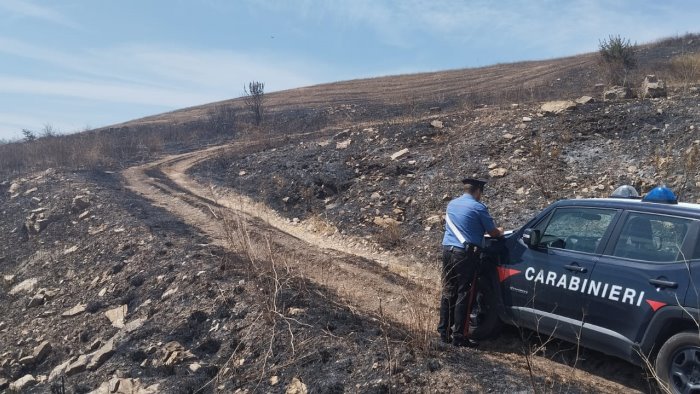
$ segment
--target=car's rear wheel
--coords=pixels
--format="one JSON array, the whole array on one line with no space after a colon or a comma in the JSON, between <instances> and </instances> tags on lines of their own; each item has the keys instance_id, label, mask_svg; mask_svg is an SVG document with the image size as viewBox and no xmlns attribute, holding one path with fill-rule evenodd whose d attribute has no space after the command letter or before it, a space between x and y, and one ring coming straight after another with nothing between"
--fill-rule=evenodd
<instances>
[{"instance_id":1,"label":"car's rear wheel","mask_svg":"<svg viewBox=\"0 0 700 394\"><path fill-rule=\"evenodd\" d=\"M667 385L668 389L673 393L700 393L700 334L697 332L682 332L671 337L663 344L657 356L655 366L656 374L663 384Z\"/></svg>"},{"instance_id":2,"label":"car's rear wheel","mask_svg":"<svg viewBox=\"0 0 700 394\"><path fill-rule=\"evenodd\" d=\"M478 287L471 313L469 321L470 325L469 333L469 337L476 340L481 340L488 339L497 335L500 331L503 325L498 314L497 305L497 299L496 295L491 287L484 283L482 280Z\"/></svg>"}]
</instances>

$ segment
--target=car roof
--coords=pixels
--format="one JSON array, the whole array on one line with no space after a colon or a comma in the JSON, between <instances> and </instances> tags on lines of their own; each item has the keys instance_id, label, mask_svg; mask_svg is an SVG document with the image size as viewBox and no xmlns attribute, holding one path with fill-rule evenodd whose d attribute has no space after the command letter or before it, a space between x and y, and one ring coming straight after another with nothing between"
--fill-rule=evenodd
<instances>
[{"instance_id":1,"label":"car roof","mask_svg":"<svg viewBox=\"0 0 700 394\"><path fill-rule=\"evenodd\" d=\"M625 209L642 211L646 212L667 214L697 218L700 218L700 204L688 203L681 202L677 204L656 203L652 202L645 202L639 199L623 198L591 198L587 199L578 199L560 200L553 205L560 207L569 206L584 206L606 208Z\"/></svg>"}]
</instances>

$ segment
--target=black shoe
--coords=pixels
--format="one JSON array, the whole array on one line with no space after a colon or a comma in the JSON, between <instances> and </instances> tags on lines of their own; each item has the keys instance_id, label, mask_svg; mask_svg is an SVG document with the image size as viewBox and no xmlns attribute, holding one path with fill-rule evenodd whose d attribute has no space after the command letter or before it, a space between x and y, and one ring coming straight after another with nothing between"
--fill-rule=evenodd
<instances>
[{"instance_id":1,"label":"black shoe","mask_svg":"<svg viewBox=\"0 0 700 394\"><path fill-rule=\"evenodd\" d=\"M476 341L472 339L460 339L456 338L452 340L452 345L458 347L460 347L475 348L479 346L479 342Z\"/></svg>"}]
</instances>

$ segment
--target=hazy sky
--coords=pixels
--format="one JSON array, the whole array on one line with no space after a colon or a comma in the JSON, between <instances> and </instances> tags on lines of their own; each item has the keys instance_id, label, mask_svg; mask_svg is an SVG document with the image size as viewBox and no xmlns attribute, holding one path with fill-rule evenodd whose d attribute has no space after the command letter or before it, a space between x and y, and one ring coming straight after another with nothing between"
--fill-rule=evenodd
<instances>
[{"instance_id":1,"label":"hazy sky","mask_svg":"<svg viewBox=\"0 0 700 394\"><path fill-rule=\"evenodd\" d=\"M700 1L646 0L527 1L423 0L214 0L190 1L0 0L0 138L19 138L22 127L38 131L47 123L66 133L89 127L98 127L170 110L240 96L245 81L263 80L268 91L353 78L486 65L501 62L557 57L595 50L600 38L616 33L640 42L700 30Z\"/></svg>"}]
</instances>

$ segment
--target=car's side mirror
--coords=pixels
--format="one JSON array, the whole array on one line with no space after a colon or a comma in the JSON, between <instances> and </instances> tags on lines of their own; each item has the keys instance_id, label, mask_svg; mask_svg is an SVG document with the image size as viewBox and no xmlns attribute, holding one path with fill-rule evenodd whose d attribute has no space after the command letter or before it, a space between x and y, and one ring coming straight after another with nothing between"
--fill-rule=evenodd
<instances>
[{"instance_id":1,"label":"car's side mirror","mask_svg":"<svg viewBox=\"0 0 700 394\"><path fill-rule=\"evenodd\" d=\"M541 241L541 231L537 229L527 228L529 229L524 230L522 238L525 244L532 248L538 247Z\"/></svg>"}]
</instances>

